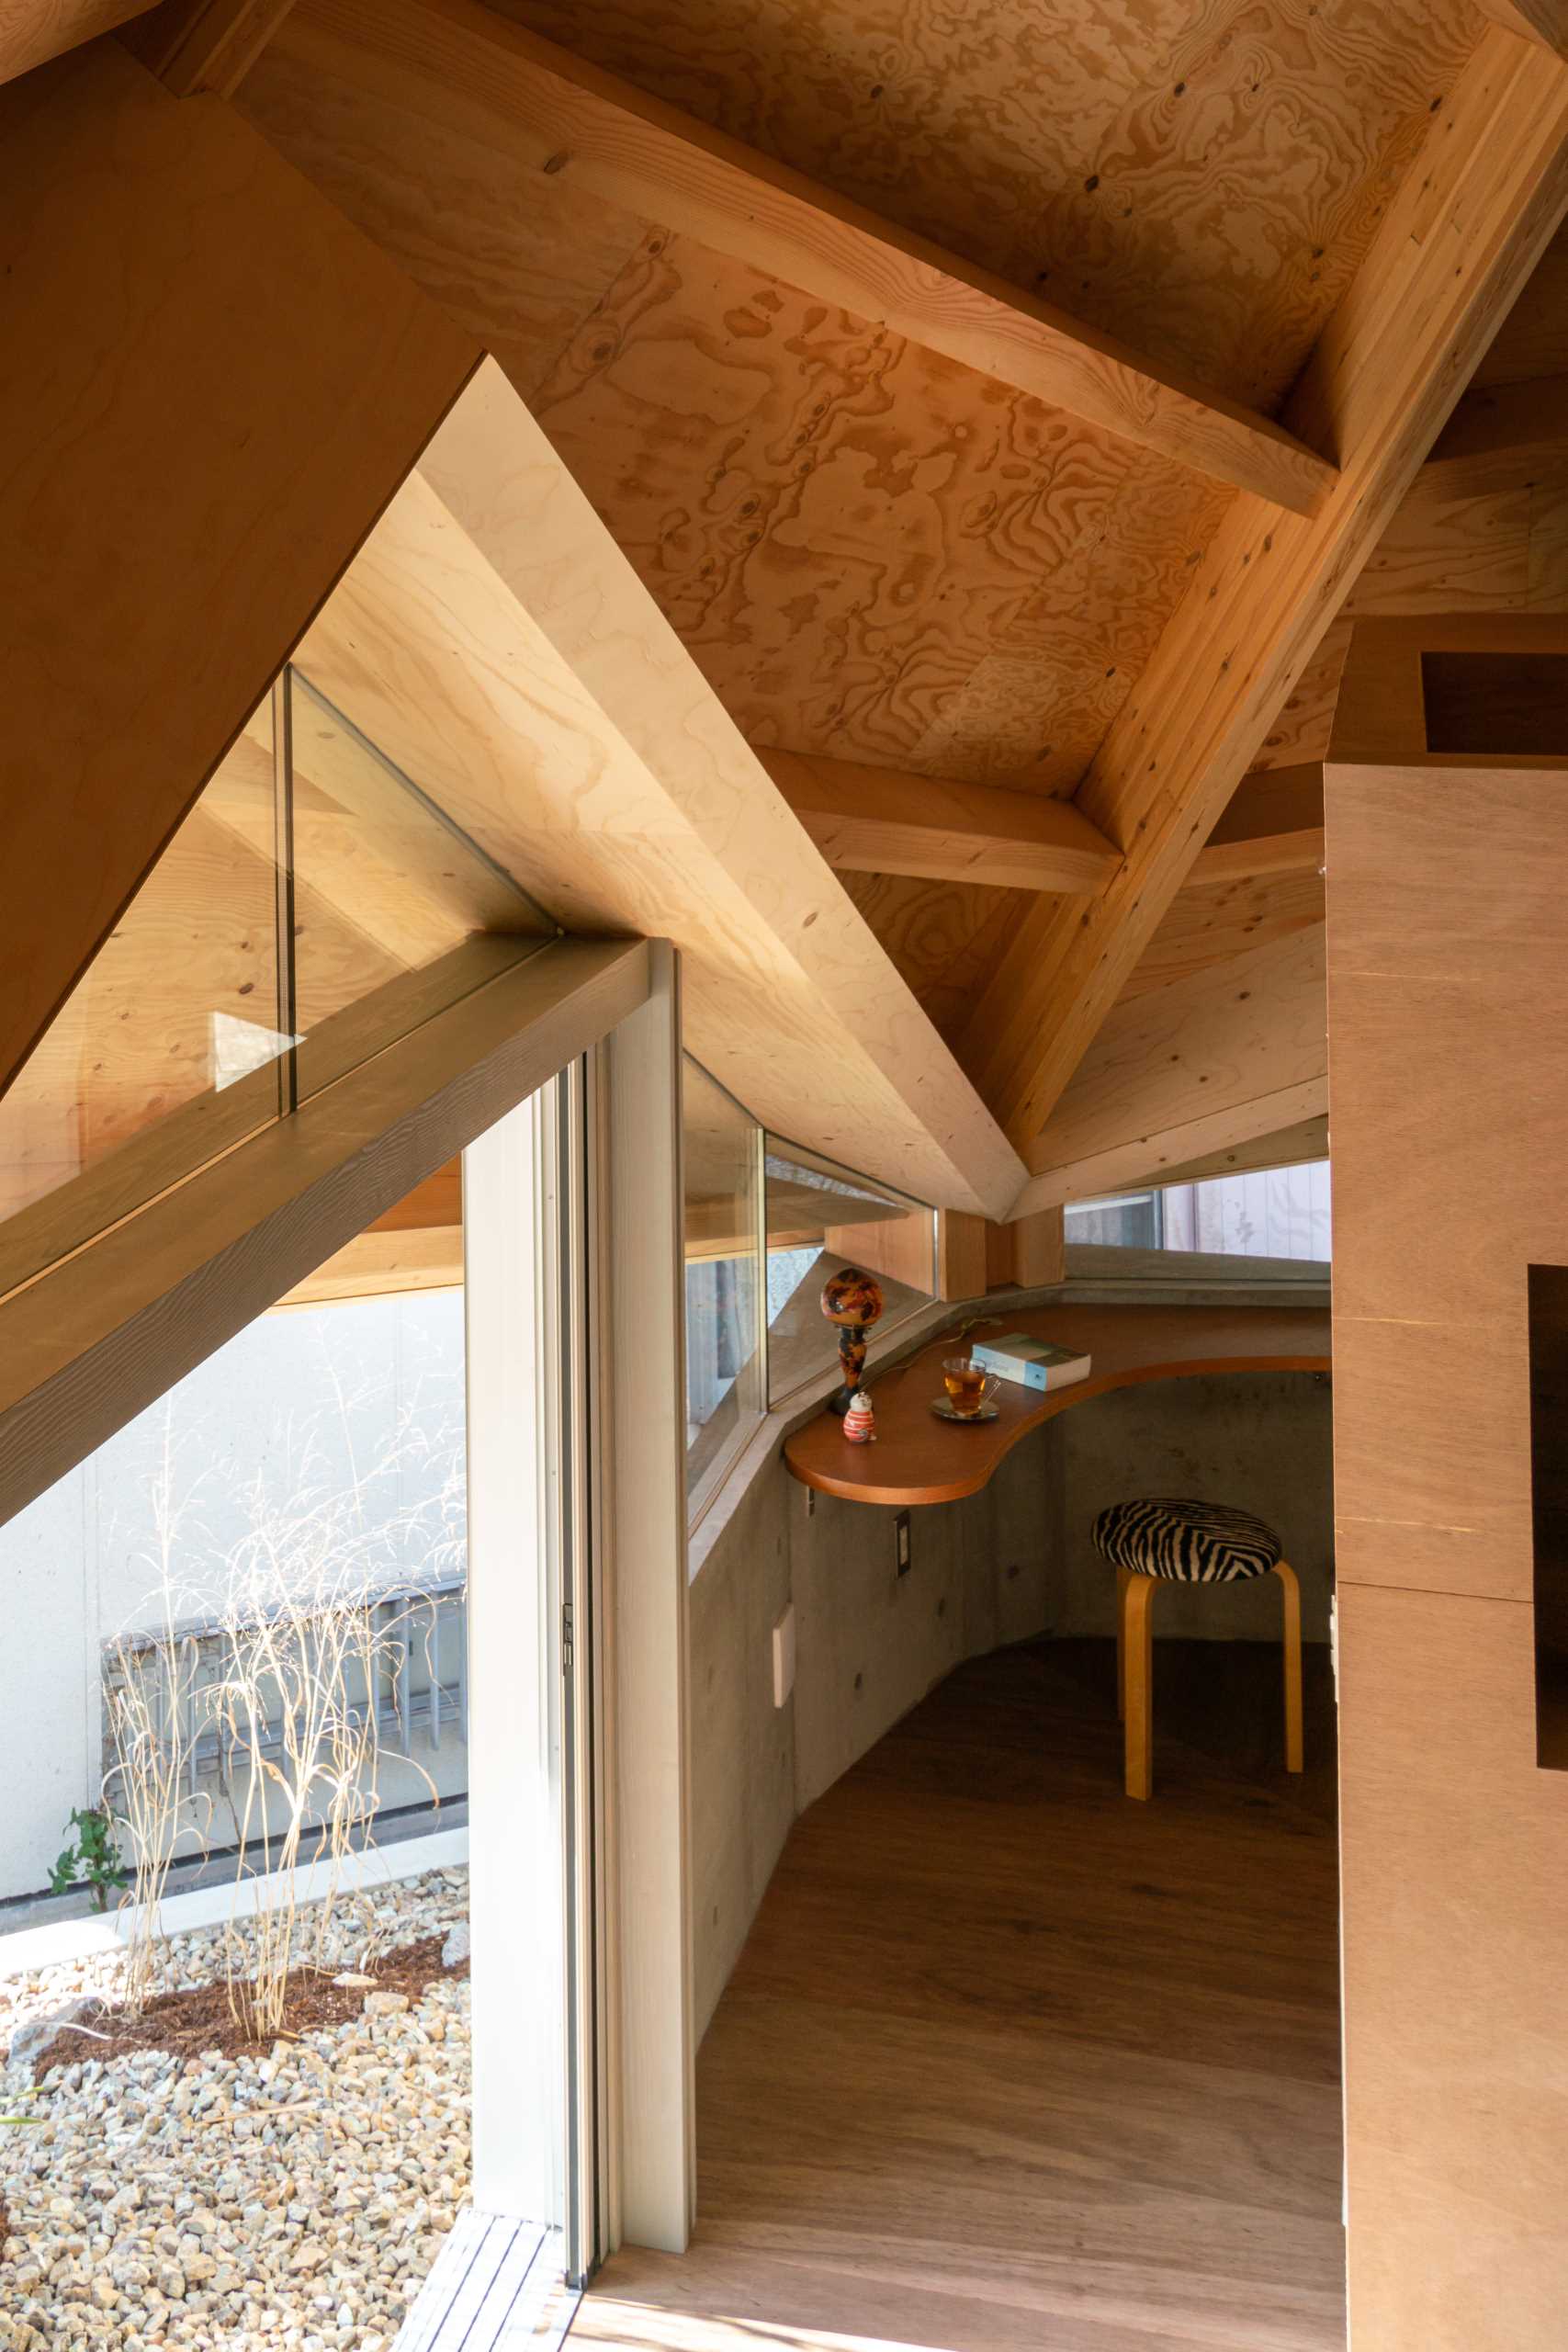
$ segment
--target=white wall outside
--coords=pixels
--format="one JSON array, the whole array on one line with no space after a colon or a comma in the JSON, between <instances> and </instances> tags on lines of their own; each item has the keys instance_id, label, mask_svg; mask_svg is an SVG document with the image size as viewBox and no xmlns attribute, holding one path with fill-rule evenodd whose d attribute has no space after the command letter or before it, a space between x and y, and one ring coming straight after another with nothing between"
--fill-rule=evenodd
<instances>
[{"instance_id":1,"label":"white wall outside","mask_svg":"<svg viewBox=\"0 0 1568 2352\"><path fill-rule=\"evenodd\" d=\"M165 1554L179 1589L182 1623L215 1612L222 1597L225 1560L243 1536L250 1513L297 1485L302 1461L321 1487L361 1485L365 1512L385 1525L387 1559L418 1575L437 1544L462 1571L463 1297L457 1289L298 1309L259 1318L0 1531L0 1594L9 1637L0 1675L0 1763L7 1800L0 1815L0 1899L45 1886L73 1807L98 1802L101 1769L100 1658L104 1643L119 1632L161 1623L160 1568ZM467 1758L449 1731L439 1755L420 1741L415 1755L446 1794L466 1784ZM382 1767L382 1805L415 1803L429 1792L419 1773L393 1756ZM178 1516L161 1521L156 1495L164 1475Z\"/></svg>"}]
</instances>

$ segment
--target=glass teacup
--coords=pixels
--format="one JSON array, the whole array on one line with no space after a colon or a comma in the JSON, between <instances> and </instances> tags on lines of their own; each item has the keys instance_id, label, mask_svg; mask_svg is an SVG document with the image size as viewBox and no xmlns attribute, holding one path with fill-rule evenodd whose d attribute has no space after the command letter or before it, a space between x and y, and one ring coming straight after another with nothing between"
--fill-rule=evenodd
<instances>
[{"instance_id":1,"label":"glass teacup","mask_svg":"<svg viewBox=\"0 0 1568 2352\"><path fill-rule=\"evenodd\" d=\"M999 1378L967 1356L956 1356L943 1361L942 1374L949 1403L953 1413L962 1418L974 1418L995 1396L999 1386Z\"/></svg>"}]
</instances>

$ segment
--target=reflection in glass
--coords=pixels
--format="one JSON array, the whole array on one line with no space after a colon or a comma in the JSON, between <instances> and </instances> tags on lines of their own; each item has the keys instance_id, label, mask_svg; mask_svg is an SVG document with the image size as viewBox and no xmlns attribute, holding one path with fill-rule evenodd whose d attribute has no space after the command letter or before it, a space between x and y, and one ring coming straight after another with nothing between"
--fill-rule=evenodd
<instances>
[{"instance_id":1,"label":"reflection in glass","mask_svg":"<svg viewBox=\"0 0 1568 2352\"><path fill-rule=\"evenodd\" d=\"M276 870L277 799L270 695L249 722L0 1102L0 1217L13 1220L0 1238L0 1290L14 1267L25 1272L89 1238L171 1182L280 1114L279 1057L289 1042L280 1023Z\"/></svg>"},{"instance_id":2,"label":"reflection in glass","mask_svg":"<svg viewBox=\"0 0 1568 2352\"><path fill-rule=\"evenodd\" d=\"M491 977L492 964L468 952L478 940L544 943L556 934L551 921L408 779L296 672L289 673L293 866L294 1026L310 1044L299 1057L300 1095L304 1097Z\"/></svg>"},{"instance_id":3,"label":"reflection in glass","mask_svg":"<svg viewBox=\"0 0 1568 2352\"><path fill-rule=\"evenodd\" d=\"M820 1313L820 1291L829 1275L852 1263L876 1274L886 1304L875 1335L879 1339L935 1295L935 1214L928 1205L804 1149L768 1136L765 1159L769 1400L774 1403L836 1362L836 1332Z\"/></svg>"},{"instance_id":4,"label":"reflection in glass","mask_svg":"<svg viewBox=\"0 0 1568 2352\"><path fill-rule=\"evenodd\" d=\"M687 1059L683 1090L688 1496L694 1509L706 1499L764 1408L759 1303L761 1265L757 1125L704 1070Z\"/></svg>"},{"instance_id":5,"label":"reflection in glass","mask_svg":"<svg viewBox=\"0 0 1568 2352\"><path fill-rule=\"evenodd\" d=\"M558 935L549 917L291 668L257 709L9 1089L0 1097L0 1296L70 1252Z\"/></svg>"}]
</instances>

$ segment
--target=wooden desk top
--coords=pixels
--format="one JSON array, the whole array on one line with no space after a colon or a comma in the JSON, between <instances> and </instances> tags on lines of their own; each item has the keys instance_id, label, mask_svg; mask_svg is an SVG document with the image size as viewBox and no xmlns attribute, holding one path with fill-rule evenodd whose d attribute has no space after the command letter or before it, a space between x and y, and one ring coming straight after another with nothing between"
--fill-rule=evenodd
<instances>
[{"instance_id":1,"label":"wooden desk top","mask_svg":"<svg viewBox=\"0 0 1568 2352\"><path fill-rule=\"evenodd\" d=\"M961 1347L954 1329L930 1341L908 1362L871 1380L878 1435L870 1445L850 1444L837 1419L823 1411L788 1440L784 1454L794 1476L818 1490L856 1501L898 1508L955 1500L980 1490L1021 1436L1056 1414L1114 1389L1153 1380L1241 1371L1330 1371L1329 1315L1325 1307L1050 1306L1011 1310L1003 1301L992 1320L970 1331L969 1344L1017 1329L1082 1348L1093 1360L1089 1379L1046 1395L1004 1381L998 1393L998 1418L969 1428L944 1421L930 1411L930 1401L943 1394L940 1363Z\"/></svg>"}]
</instances>

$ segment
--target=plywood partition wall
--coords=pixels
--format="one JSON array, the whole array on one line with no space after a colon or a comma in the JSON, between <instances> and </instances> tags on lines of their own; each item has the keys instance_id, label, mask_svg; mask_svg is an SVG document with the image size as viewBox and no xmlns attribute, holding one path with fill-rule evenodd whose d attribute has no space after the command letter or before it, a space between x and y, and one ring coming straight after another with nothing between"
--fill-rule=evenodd
<instances>
[{"instance_id":1,"label":"plywood partition wall","mask_svg":"<svg viewBox=\"0 0 1568 2352\"><path fill-rule=\"evenodd\" d=\"M1532 1570L1529 1268L1568 1261L1568 764L1488 765L1415 757L1409 764L1330 764L1326 786L1331 1118L1335 1176L1336 1469L1340 1636L1348 2167L1351 2352L1558 2352L1568 2323L1568 2072L1563 2056L1568 1965L1568 1774L1538 1767Z\"/></svg>"}]
</instances>

